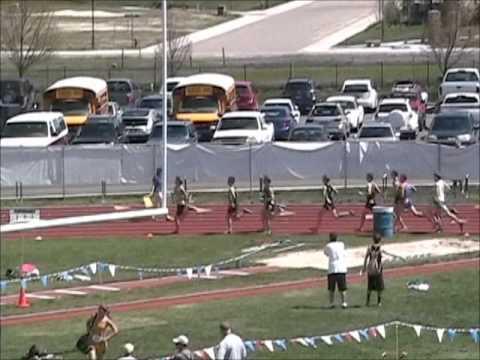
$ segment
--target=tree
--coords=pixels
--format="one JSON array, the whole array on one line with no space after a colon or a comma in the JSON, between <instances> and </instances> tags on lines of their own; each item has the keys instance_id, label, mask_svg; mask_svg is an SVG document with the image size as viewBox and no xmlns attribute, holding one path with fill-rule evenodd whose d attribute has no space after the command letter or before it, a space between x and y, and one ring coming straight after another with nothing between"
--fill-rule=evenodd
<instances>
[{"instance_id":1,"label":"tree","mask_svg":"<svg viewBox=\"0 0 480 360\"><path fill-rule=\"evenodd\" d=\"M429 13L428 35L431 51L441 73L444 74L452 66L459 62L465 54L465 50L469 45L469 39L461 36L461 32L463 27L468 24L470 20L463 6L455 1L447 1L443 3L443 7L440 14L434 11Z\"/></svg>"},{"instance_id":2,"label":"tree","mask_svg":"<svg viewBox=\"0 0 480 360\"><path fill-rule=\"evenodd\" d=\"M188 37L179 31L176 25L174 14L171 12L168 17L167 40L167 56L168 76L171 77L175 76L180 71L190 58L192 53L192 44ZM160 51L158 54L162 59L163 45L158 46Z\"/></svg>"},{"instance_id":3,"label":"tree","mask_svg":"<svg viewBox=\"0 0 480 360\"><path fill-rule=\"evenodd\" d=\"M35 2L35 10L32 2L20 0L5 8L1 11L0 45L10 62L16 67L19 77L23 77L31 66L37 64L42 61L50 55L54 44L57 39L57 35L55 18L52 12L43 6L43 2Z\"/></svg>"}]
</instances>

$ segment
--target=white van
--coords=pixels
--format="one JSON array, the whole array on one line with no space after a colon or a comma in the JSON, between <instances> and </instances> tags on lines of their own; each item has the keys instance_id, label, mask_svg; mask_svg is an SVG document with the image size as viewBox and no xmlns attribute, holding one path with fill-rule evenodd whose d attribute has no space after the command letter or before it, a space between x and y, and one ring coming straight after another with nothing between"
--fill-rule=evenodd
<instances>
[{"instance_id":1,"label":"white van","mask_svg":"<svg viewBox=\"0 0 480 360\"><path fill-rule=\"evenodd\" d=\"M2 133L2 137L0 140L0 147L47 147L51 145L63 144L67 143L68 128L62 113L58 112L31 112L18 115L11 118L7 121Z\"/></svg>"}]
</instances>

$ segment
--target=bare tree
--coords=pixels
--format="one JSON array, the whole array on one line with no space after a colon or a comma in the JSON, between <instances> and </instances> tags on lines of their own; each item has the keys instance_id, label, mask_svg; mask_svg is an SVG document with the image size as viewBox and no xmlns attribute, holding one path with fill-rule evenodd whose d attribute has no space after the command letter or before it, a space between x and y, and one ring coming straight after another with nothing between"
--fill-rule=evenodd
<instances>
[{"instance_id":1,"label":"bare tree","mask_svg":"<svg viewBox=\"0 0 480 360\"><path fill-rule=\"evenodd\" d=\"M168 76L171 77L175 76L185 65L190 59L192 52L192 44L188 37L180 32L176 24L174 14L170 13L168 18L167 41L167 48ZM161 55L163 51L163 43L159 48L159 55Z\"/></svg>"},{"instance_id":2,"label":"bare tree","mask_svg":"<svg viewBox=\"0 0 480 360\"><path fill-rule=\"evenodd\" d=\"M442 15L430 13L428 28L428 35L431 51L441 73L444 74L452 66L458 63L465 54L465 50L469 45L469 39L460 35L463 27L469 23L469 17L466 13L465 9L460 2L452 1L446 1L442 10Z\"/></svg>"},{"instance_id":3,"label":"bare tree","mask_svg":"<svg viewBox=\"0 0 480 360\"><path fill-rule=\"evenodd\" d=\"M35 6L31 1L19 0L7 8L2 9L0 20L1 25L0 32L0 46L12 64L16 67L19 77L23 77L31 66L40 62L50 55L54 44L57 39L56 25L54 14L42 5L45 2L35 2Z\"/></svg>"}]
</instances>

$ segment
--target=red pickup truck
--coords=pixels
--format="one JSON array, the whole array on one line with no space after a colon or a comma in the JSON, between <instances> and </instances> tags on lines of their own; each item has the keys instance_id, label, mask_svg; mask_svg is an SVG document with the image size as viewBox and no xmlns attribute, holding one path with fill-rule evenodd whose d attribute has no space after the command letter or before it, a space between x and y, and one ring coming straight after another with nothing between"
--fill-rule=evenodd
<instances>
[{"instance_id":1,"label":"red pickup truck","mask_svg":"<svg viewBox=\"0 0 480 360\"><path fill-rule=\"evenodd\" d=\"M237 106L238 110L254 111L258 111L259 107L257 97L257 92L253 85L251 81L235 81L236 99Z\"/></svg>"}]
</instances>

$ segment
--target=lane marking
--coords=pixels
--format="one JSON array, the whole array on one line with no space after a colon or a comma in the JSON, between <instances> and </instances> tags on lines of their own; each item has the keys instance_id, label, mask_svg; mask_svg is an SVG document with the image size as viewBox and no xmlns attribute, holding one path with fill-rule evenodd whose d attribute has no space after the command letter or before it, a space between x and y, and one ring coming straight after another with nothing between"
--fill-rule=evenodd
<instances>
[{"instance_id":1,"label":"lane marking","mask_svg":"<svg viewBox=\"0 0 480 360\"><path fill-rule=\"evenodd\" d=\"M92 285L88 287L91 289L107 291L109 291L113 292L120 291L120 289L115 287L106 286L96 285Z\"/></svg>"},{"instance_id":2,"label":"lane marking","mask_svg":"<svg viewBox=\"0 0 480 360\"><path fill-rule=\"evenodd\" d=\"M57 298L54 296L38 294L26 294L27 298L32 298L46 300L52 300Z\"/></svg>"},{"instance_id":3,"label":"lane marking","mask_svg":"<svg viewBox=\"0 0 480 360\"><path fill-rule=\"evenodd\" d=\"M54 292L59 294L74 295L82 296L87 295L87 293L82 291L71 290L61 289L56 289L58 290L54 290Z\"/></svg>"},{"instance_id":4,"label":"lane marking","mask_svg":"<svg viewBox=\"0 0 480 360\"><path fill-rule=\"evenodd\" d=\"M219 274L227 275L238 276L246 276L250 275L250 273L242 271L228 270L221 270L223 271L219 271Z\"/></svg>"}]
</instances>

